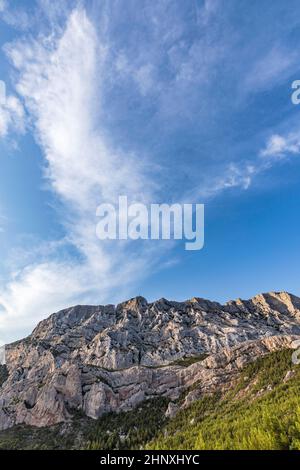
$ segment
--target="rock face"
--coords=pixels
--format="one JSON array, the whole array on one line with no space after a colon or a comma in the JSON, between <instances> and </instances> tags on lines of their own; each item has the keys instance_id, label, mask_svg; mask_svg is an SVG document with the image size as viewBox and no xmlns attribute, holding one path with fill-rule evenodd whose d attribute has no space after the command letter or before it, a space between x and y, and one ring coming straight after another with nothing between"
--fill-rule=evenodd
<instances>
[{"instance_id":1,"label":"rock face","mask_svg":"<svg viewBox=\"0 0 300 470\"><path fill-rule=\"evenodd\" d=\"M217 388L228 387L238 372L246 363L272 351L291 346L292 341L300 337L300 299L290 294L284 292L259 295L248 301L236 300L223 305L198 298L183 302L173 302L163 299L150 304L142 297L135 298L116 306L76 306L56 313L40 323L29 337L5 347L8 377L0 388L0 429L5 429L16 424L24 423L36 426L47 426L71 419L75 410L82 410L88 417L97 418L106 412L132 409L143 400L157 396L166 396L173 401L193 385L193 390L187 393L184 406L200 396ZM181 365L180 360L188 357L198 357L199 361L189 366ZM169 413L175 413L175 407L171 405ZM205 360L200 360L200 355L208 355Z\"/></svg>"}]
</instances>

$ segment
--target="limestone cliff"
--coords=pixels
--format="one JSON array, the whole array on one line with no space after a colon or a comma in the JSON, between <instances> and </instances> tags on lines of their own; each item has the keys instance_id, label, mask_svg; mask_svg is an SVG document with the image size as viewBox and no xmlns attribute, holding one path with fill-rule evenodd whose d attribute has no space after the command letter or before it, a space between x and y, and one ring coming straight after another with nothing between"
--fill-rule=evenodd
<instances>
[{"instance_id":1,"label":"limestone cliff","mask_svg":"<svg viewBox=\"0 0 300 470\"><path fill-rule=\"evenodd\" d=\"M0 388L0 429L5 429L16 424L24 423L36 426L46 426L71 419L75 410L80 410L88 416L96 418L109 411L129 410L145 399L157 396L166 396L173 402L184 390L187 394L184 407L204 393L220 388L229 387L236 374L246 363L275 350L291 347L292 341L300 337L300 298L284 292L257 295L248 301L238 300L229 302L224 305L199 298L194 298L185 302L174 302L163 299L150 303L140 296L116 306L77 306L55 313L38 325L29 337L5 347L5 351L8 376Z\"/></svg>"}]
</instances>

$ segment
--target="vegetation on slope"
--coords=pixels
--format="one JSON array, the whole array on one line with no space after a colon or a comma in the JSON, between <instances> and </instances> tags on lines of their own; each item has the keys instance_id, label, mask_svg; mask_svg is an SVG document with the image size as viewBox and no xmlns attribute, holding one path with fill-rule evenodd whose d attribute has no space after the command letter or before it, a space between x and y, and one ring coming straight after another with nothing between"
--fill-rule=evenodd
<instances>
[{"instance_id":1,"label":"vegetation on slope","mask_svg":"<svg viewBox=\"0 0 300 470\"><path fill-rule=\"evenodd\" d=\"M118 414L111 413L98 420L89 432L87 436L89 440L87 448L92 450L101 449L105 450L116 449L137 449L144 448L148 442L158 434L159 430L163 428L166 423L165 413L168 405L168 400L164 398L158 398L144 403L135 410Z\"/></svg>"},{"instance_id":2,"label":"vegetation on slope","mask_svg":"<svg viewBox=\"0 0 300 470\"><path fill-rule=\"evenodd\" d=\"M161 397L153 400L148 400L132 411L118 413L110 413L97 420L90 419L80 413L75 414L72 423L66 423L53 426L46 428L36 428L23 425L16 426L5 431L0 432L0 449L27 449L102 449L106 450L115 449L135 449L144 448L148 442L156 436L166 423L165 412L169 401Z\"/></svg>"},{"instance_id":3,"label":"vegetation on slope","mask_svg":"<svg viewBox=\"0 0 300 470\"><path fill-rule=\"evenodd\" d=\"M277 352L261 358L245 368L235 388L222 397L217 394L205 397L195 402L187 409L180 411L174 419L170 420L160 435L147 445L147 449L197 449L201 450L216 449L300 449L300 367L291 365L291 350ZM290 378L285 377L288 370Z\"/></svg>"},{"instance_id":4,"label":"vegetation on slope","mask_svg":"<svg viewBox=\"0 0 300 470\"><path fill-rule=\"evenodd\" d=\"M234 387L224 395L216 393L195 401L189 408L181 410L172 420L165 418L165 413L168 403L167 399L161 398L145 402L133 411L118 413L111 413L95 421L78 414L72 422L42 429L19 426L0 433L0 449L74 449L78 448L111 450L116 449L245 449L300 449L300 367L291 364L291 351L287 350L270 354L249 365L244 369Z\"/></svg>"}]
</instances>

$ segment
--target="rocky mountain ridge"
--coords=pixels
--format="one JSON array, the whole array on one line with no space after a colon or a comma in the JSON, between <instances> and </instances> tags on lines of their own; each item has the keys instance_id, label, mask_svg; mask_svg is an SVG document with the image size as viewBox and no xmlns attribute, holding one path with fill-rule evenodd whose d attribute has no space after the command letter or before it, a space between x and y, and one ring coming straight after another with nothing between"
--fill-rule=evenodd
<instances>
[{"instance_id":1,"label":"rocky mountain ridge","mask_svg":"<svg viewBox=\"0 0 300 470\"><path fill-rule=\"evenodd\" d=\"M204 393L228 387L238 371L247 363L269 352L291 347L292 341L300 337L300 298L283 291L258 295L247 301L239 299L223 305L200 298L194 298L185 302L175 302L164 299L149 303L141 296L115 306L77 306L55 313L38 325L29 337L6 346L5 351L8 377L0 388L0 429L5 429L21 423L37 426L47 426L72 419L72 415L77 409L95 419L107 412L131 409L146 399L164 395L170 400L169 415L175 412L174 402L182 393L186 393L184 407Z\"/></svg>"}]
</instances>

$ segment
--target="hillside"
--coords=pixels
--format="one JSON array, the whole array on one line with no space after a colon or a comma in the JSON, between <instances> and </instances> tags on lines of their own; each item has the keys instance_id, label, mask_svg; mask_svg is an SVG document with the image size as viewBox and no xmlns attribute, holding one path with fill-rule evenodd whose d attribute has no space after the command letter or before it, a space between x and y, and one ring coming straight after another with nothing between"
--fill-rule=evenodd
<instances>
[{"instance_id":1,"label":"hillside","mask_svg":"<svg viewBox=\"0 0 300 470\"><path fill-rule=\"evenodd\" d=\"M168 406L168 399L157 399L145 402L133 411L118 413L110 413L97 420L93 420L78 414L71 424L60 424L46 428L38 428L26 426L17 426L5 431L0 432L0 449L125 449L295 449L300 450L300 367L291 364L291 350L282 350L265 356L250 364L242 370L231 390L223 394L217 393L206 395L186 408L179 411L177 415L171 419L164 416ZM178 407L185 401L186 393L177 402Z\"/></svg>"},{"instance_id":2,"label":"hillside","mask_svg":"<svg viewBox=\"0 0 300 470\"><path fill-rule=\"evenodd\" d=\"M291 350L285 350L273 353L245 367L235 387L222 397L217 393L203 398L195 402L188 408L183 410L161 430L160 434L146 447L150 449L189 449L212 450L224 449L237 450L284 450L295 449L300 450L300 367L291 365Z\"/></svg>"}]
</instances>

